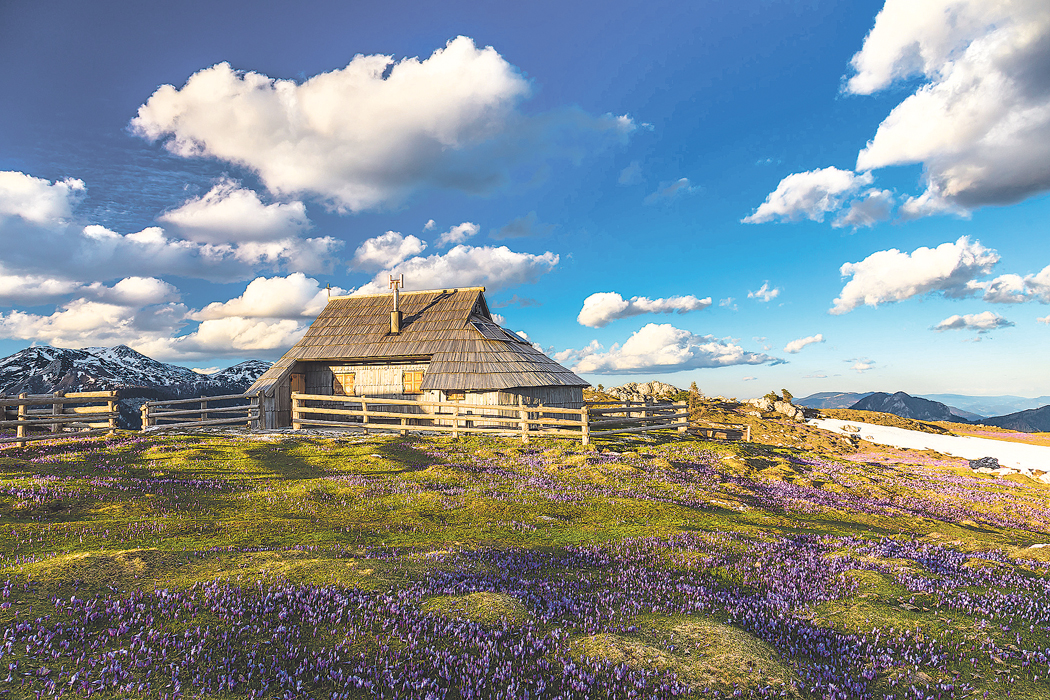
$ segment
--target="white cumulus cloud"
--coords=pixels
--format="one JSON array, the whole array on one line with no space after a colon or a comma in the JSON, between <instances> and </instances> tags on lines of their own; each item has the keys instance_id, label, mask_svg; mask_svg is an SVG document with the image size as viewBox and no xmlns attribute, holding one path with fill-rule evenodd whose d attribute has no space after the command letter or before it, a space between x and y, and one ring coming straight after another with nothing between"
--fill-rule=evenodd
<instances>
[{"instance_id":1,"label":"white cumulus cloud","mask_svg":"<svg viewBox=\"0 0 1050 700\"><path fill-rule=\"evenodd\" d=\"M417 255L426 249L427 244L419 238L413 235L403 236L400 232L388 231L384 234L366 240L356 249L350 264L351 268L363 271L371 271L396 266L408 258Z\"/></svg>"},{"instance_id":2,"label":"white cumulus cloud","mask_svg":"<svg viewBox=\"0 0 1050 700\"><path fill-rule=\"evenodd\" d=\"M0 304L4 305L13 304L26 304L30 305L48 303L66 299L84 286L80 283L69 279L63 279L41 274L27 274L8 273L0 268Z\"/></svg>"},{"instance_id":3,"label":"white cumulus cloud","mask_svg":"<svg viewBox=\"0 0 1050 700\"><path fill-rule=\"evenodd\" d=\"M337 287L332 289L322 288L316 280L299 273L294 273L285 277L257 278L250 282L242 295L225 302L214 302L188 316L193 319L201 321L233 317L250 318L288 319L313 318L324 309L329 295L341 295L345 291Z\"/></svg>"},{"instance_id":4,"label":"white cumulus cloud","mask_svg":"<svg viewBox=\"0 0 1050 700\"><path fill-rule=\"evenodd\" d=\"M822 334L815 334L817 335L796 339L791 341L785 346L784 351L793 354L797 354L805 347L812 344L826 342Z\"/></svg>"},{"instance_id":5,"label":"white cumulus cloud","mask_svg":"<svg viewBox=\"0 0 1050 700\"><path fill-rule=\"evenodd\" d=\"M344 68L314 76L300 83L251 72L237 72L226 62L198 71L180 88L162 85L139 110L131 125L134 132L150 141L163 140L169 151L184 157L210 157L251 168L273 193L317 196L339 211L360 211L398 203L419 187L436 186L471 192L487 191L505 180L511 167L539 155L576 154L592 140L621 139L636 127L628 117L595 117L573 109L530 116L517 108L531 93L529 81L491 47L478 48L470 38L460 36L425 59L407 58L395 62L390 55L358 55Z\"/></svg>"},{"instance_id":6,"label":"white cumulus cloud","mask_svg":"<svg viewBox=\"0 0 1050 700\"><path fill-rule=\"evenodd\" d=\"M768 302L777 297L781 290L778 288L770 288L768 280L763 283L763 284L758 290L748 291L748 298L753 298L763 302Z\"/></svg>"},{"instance_id":7,"label":"white cumulus cloud","mask_svg":"<svg viewBox=\"0 0 1050 700\"><path fill-rule=\"evenodd\" d=\"M650 313L684 313L705 309L713 303L710 297L701 299L691 295L674 296L667 298L650 299L646 297L635 296L626 301L620 294L613 292L601 292L590 295L586 298L577 319L581 325L597 328L603 327L615 320Z\"/></svg>"},{"instance_id":8,"label":"white cumulus cloud","mask_svg":"<svg viewBox=\"0 0 1050 700\"><path fill-rule=\"evenodd\" d=\"M172 302L155 305L122 304L96 301L88 298L80 298L59 306L51 315L40 315L17 311L0 315L0 337L41 342L60 347L82 347L99 345L136 344L148 339L170 337L182 327L187 307Z\"/></svg>"},{"instance_id":9,"label":"white cumulus cloud","mask_svg":"<svg viewBox=\"0 0 1050 700\"><path fill-rule=\"evenodd\" d=\"M236 243L207 243L180 238L159 227L149 227L134 233L122 234L78 218L76 207L85 189L81 182L68 180L55 184L20 173L0 173L10 177L0 177L0 200L6 208L0 214L0 246L4 248L3 273L68 282L97 279L101 269L108 278L136 276L149 277L173 275L218 281L228 281L250 278L261 268L311 272L328 271L343 242L330 237L303 239L293 233L278 240L247 240ZM27 188L36 194L26 195ZM29 239L34 245L24 245Z\"/></svg>"},{"instance_id":10,"label":"white cumulus cloud","mask_svg":"<svg viewBox=\"0 0 1050 700\"><path fill-rule=\"evenodd\" d=\"M314 280L297 273L285 277L259 278L249 283L241 295L225 302L214 302L195 312L179 302L179 291L167 282L151 278L126 278L108 287L100 283L84 284L76 290L78 298L62 303L51 314L35 314L16 310L0 316L0 337L45 343L59 347L78 347L124 344L159 360L191 360L235 356L277 357L302 337L314 316L324 307L328 293Z\"/></svg>"},{"instance_id":11,"label":"white cumulus cloud","mask_svg":"<svg viewBox=\"0 0 1050 700\"><path fill-rule=\"evenodd\" d=\"M906 79L919 83L882 121L871 140L858 152L856 171L866 173L891 166L922 164L926 191L906 198L898 211L903 220L939 214L967 215L979 206L1010 204L1050 189L1050 5L1042 0L886 0L860 50L853 56L844 91L859 96L897 89ZM808 179L826 169L790 175L745 222L806 218L820 220L825 212L841 208L852 194L847 175L841 175L825 201L819 188L809 197L789 198L793 189L807 190L794 178ZM888 216L891 201L853 199L849 210L834 222L846 226L869 225Z\"/></svg>"},{"instance_id":12,"label":"white cumulus cloud","mask_svg":"<svg viewBox=\"0 0 1050 700\"><path fill-rule=\"evenodd\" d=\"M248 354L258 357L278 357L304 335L309 324L291 319L264 319L237 317L204 320L192 333L176 337L166 337L158 336L136 342L132 347L149 356L164 360L187 360L226 356L241 356Z\"/></svg>"},{"instance_id":13,"label":"white cumulus cloud","mask_svg":"<svg viewBox=\"0 0 1050 700\"><path fill-rule=\"evenodd\" d=\"M857 167L864 170L911 163L923 163L929 186L928 208L967 207L1014 202L1050 188L1050 81L1047 77L1050 64L1050 9L1044 0L929 0L918 4L907 0L887 0L865 42L851 62L854 72L846 88L856 94L870 94L893 86L897 81L920 75L926 82L892 110L858 157Z\"/></svg>"},{"instance_id":14,"label":"white cumulus cloud","mask_svg":"<svg viewBox=\"0 0 1050 700\"><path fill-rule=\"evenodd\" d=\"M969 284L972 289L983 291L983 300L992 303L1020 303L1035 300L1045 304L1050 302L1050 265L1037 273L1023 276L1016 274L1007 274L1001 275L989 281L976 281Z\"/></svg>"},{"instance_id":15,"label":"white cumulus cloud","mask_svg":"<svg viewBox=\"0 0 1050 700\"><path fill-rule=\"evenodd\" d=\"M893 194L888 190L871 189L851 202L848 209L833 221L832 226L836 228L850 227L855 228L870 227L879 222L887 220L891 217L894 200Z\"/></svg>"},{"instance_id":16,"label":"white cumulus cloud","mask_svg":"<svg viewBox=\"0 0 1050 700\"><path fill-rule=\"evenodd\" d=\"M297 236L310 227L304 204L299 202L264 204L254 191L240 187L238 183L228 179L220 182L202 197L192 199L158 217L158 221L171 225L186 239L199 242L216 244L255 241L273 241Z\"/></svg>"},{"instance_id":17,"label":"white cumulus cloud","mask_svg":"<svg viewBox=\"0 0 1050 700\"><path fill-rule=\"evenodd\" d=\"M559 256L549 251L539 255L512 251L505 246L495 247L490 246L478 247L459 245L442 254L412 257L399 264L382 270L368 283L357 290L357 294L380 293L389 290L388 277L404 275L406 290L436 289L472 286L485 286L490 293L522 284L534 282L540 277L553 269L559 263Z\"/></svg>"},{"instance_id":18,"label":"white cumulus cloud","mask_svg":"<svg viewBox=\"0 0 1050 700\"><path fill-rule=\"evenodd\" d=\"M615 344L607 352L595 341L582 350L567 350L555 354L556 361L569 363L577 373L612 374L668 373L685 370L747 364L751 365L779 362L774 358L763 354L746 351L728 339L718 339L711 335L700 336L668 324L647 324L621 345Z\"/></svg>"},{"instance_id":19,"label":"white cumulus cloud","mask_svg":"<svg viewBox=\"0 0 1050 700\"><path fill-rule=\"evenodd\" d=\"M846 263L839 268L842 276L851 278L834 301L830 314L842 314L848 312L863 304L872 306L891 301L900 301L916 296L939 292L948 297L962 298L973 293L972 282L977 278L987 274L1000 259L997 253L964 236L953 243L945 243L934 249L921 247L909 254L895 249L879 251L856 263Z\"/></svg>"},{"instance_id":20,"label":"white cumulus cloud","mask_svg":"<svg viewBox=\"0 0 1050 700\"><path fill-rule=\"evenodd\" d=\"M974 330L980 333L986 333L992 330L1014 326L1014 323L991 311L987 311L976 314L956 315L948 317L937 324L931 329L941 332L948 330Z\"/></svg>"},{"instance_id":21,"label":"white cumulus cloud","mask_svg":"<svg viewBox=\"0 0 1050 700\"><path fill-rule=\"evenodd\" d=\"M73 208L86 189L82 180L70 178L53 182L15 171L0 172L0 224L7 218L18 218L34 224L48 224L55 221L62 221L71 217Z\"/></svg>"},{"instance_id":22,"label":"white cumulus cloud","mask_svg":"<svg viewBox=\"0 0 1050 700\"><path fill-rule=\"evenodd\" d=\"M785 221L797 221L801 219L808 219L819 222L824 220L825 215L840 208L844 199L862 188L871 184L874 179L870 173L857 173L832 167L792 174L782 179L776 188L752 214L742 219L742 223L763 223L776 220Z\"/></svg>"},{"instance_id":23,"label":"white cumulus cloud","mask_svg":"<svg viewBox=\"0 0 1050 700\"><path fill-rule=\"evenodd\" d=\"M850 368L858 373L862 373L875 368L876 364L873 360L867 359L858 359L854 360L847 360L847 362L855 362Z\"/></svg>"},{"instance_id":24,"label":"white cumulus cloud","mask_svg":"<svg viewBox=\"0 0 1050 700\"><path fill-rule=\"evenodd\" d=\"M480 227L476 224L469 222L465 222L453 227L448 231L441 234L436 242L439 247L445 247L451 245L457 245L463 243L469 238L474 236L480 231Z\"/></svg>"}]
</instances>

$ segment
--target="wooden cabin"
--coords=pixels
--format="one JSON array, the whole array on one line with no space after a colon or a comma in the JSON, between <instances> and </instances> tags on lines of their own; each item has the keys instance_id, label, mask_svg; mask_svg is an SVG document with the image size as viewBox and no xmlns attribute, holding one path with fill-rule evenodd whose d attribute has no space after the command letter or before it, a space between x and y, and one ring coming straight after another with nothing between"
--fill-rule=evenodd
<instances>
[{"instance_id":1,"label":"wooden cabin","mask_svg":"<svg viewBox=\"0 0 1050 700\"><path fill-rule=\"evenodd\" d=\"M395 286L394 293L331 297L304 337L251 386L249 392L262 391L261 427L271 428L291 426L291 392L338 396L362 396L419 401L461 402L465 406L517 406L520 398L525 404L579 409L583 404L583 388L589 384L536 349L532 344L494 322L481 287L399 292Z\"/></svg>"}]
</instances>

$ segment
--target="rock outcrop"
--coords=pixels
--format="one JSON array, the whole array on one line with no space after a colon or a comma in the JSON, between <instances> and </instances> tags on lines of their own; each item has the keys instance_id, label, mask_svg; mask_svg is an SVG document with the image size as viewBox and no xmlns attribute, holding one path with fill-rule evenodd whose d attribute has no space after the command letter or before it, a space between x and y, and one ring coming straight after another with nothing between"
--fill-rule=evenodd
<instances>
[{"instance_id":1,"label":"rock outcrop","mask_svg":"<svg viewBox=\"0 0 1050 700\"><path fill-rule=\"evenodd\" d=\"M657 381L650 381L641 383L631 382L621 386L606 389L604 392L624 401L670 401L684 390L672 385Z\"/></svg>"},{"instance_id":2,"label":"rock outcrop","mask_svg":"<svg viewBox=\"0 0 1050 700\"><path fill-rule=\"evenodd\" d=\"M817 417L817 410L806 407L793 405L791 402L781 401L773 401L767 397L758 397L760 398L750 399L746 402L758 409L759 412L776 412L786 416L794 420L801 422L813 417Z\"/></svg>"}]
</instances>

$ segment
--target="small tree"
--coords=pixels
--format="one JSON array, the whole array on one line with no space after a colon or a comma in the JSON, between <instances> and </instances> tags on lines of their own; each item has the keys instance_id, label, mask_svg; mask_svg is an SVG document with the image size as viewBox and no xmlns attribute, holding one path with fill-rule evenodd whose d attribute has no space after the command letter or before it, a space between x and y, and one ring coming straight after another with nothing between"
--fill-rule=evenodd
<instances>
[{"instance_id":1,"label":"small tree","mask_svg":"<svg viewBox=\"0 0 1050 700\"><path fill-rule=\"evenodd\" d=\"M688 394L689 410L691 414L695 410L702 395L695 381L693 381L690 386Z\"/></svg>"},{"instance_id":2,"label":"small tree","mask_svg":"<svg viewBox=\"0 0 1050 700\"><path fill-rule=\"evenodd\" d=\"M604 388L603 384L600 383L597 387L598 392L604 392Z\"/></svg>"},{"instance_id":3,"label":"small tree","mask_svg":"<svg viewBox=\"0 0 1050 700\"><path fill-rule=\"evenodd\" d=\"M784 403L792 403L793 395L786 389L781 389Z\"/></svg>"},{"instance_id":4,"label":"small tree","mask_svg":"<svg viewBox=\"0 0 1050 700\"><path fill-rule=\"evenodd\" d=\"M781 397L774 391L769 391L764 397L772 403L780 401Z\"/></svg>"}]
</instances>

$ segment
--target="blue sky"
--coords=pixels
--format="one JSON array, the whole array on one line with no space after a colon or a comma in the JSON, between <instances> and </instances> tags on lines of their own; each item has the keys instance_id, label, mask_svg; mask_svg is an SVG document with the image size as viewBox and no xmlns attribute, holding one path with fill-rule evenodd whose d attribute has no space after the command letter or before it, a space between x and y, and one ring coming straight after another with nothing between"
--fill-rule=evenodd
<instances>
[{"instance_id":1,"label":"blue sky","mask_svg":"<svg viewBox=\"0 0 1050 700\"><path fill-rule=\"evenodd\" d=\"M332 287L342 292L381 290L390 273L405 274L408 289L481 284L504 321L596 385L653 379L742 398L785 387L796 393L861 390L1049 395L1050 285L1050 9L1038 0L883 2L596 3L199 3L160 4L7 2L0 12L0 353L35 343L79 347L126 343L153 357L203 369L250 358L276 359L300 336Z\"/></svg>"}]
</instances>

